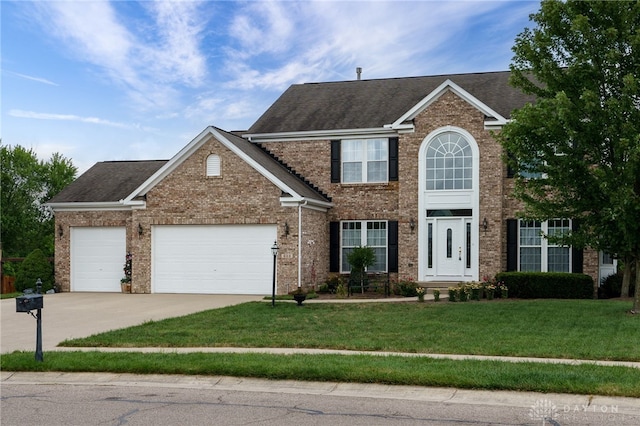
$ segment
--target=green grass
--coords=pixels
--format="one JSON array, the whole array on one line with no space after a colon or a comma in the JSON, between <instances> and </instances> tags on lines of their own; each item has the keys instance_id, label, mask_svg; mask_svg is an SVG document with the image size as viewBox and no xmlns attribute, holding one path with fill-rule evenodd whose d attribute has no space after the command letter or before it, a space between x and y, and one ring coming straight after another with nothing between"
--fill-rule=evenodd
<instances>
[{"instance_id":1,"label":"green grass","mask_svg":"<svg viewBox=\"0 0 640 426\"><path fill-rule=\"evenodd\" d=\"M472 389L505 390L604 395L615 396L640 397L640 369L586 365L567 365L466 360L462 361L394 356L340 355L294 355L190 353L186 354L77 352L52 352L44 354L44 363L35 363L33 353L16 352L2 355L0 366L3 371L71 371L154 374L218 375L286 380L304 380L373 383L397 385L438 386Z\"/></svg>"},{"instance_id":2,"label":"green grass","mask_svg":"<svg viewBox=\"0 0 640 426\"><path fill-rule=\"evenodd\" d=\"M501 300L492 302L440 303L425 303L306 304L303 308L290 303L278 303L274 309L268 303L254 302L161 321L153 321L137 326L64 342L63 346L170 347L283 347L438 353L640 361L640 317L627 314L629 302L609 300Z\"/></svg>"},{"instance_id":3,"label":"green grass","mask_svg":"<svg viewBox=\"0 0 640 426\"><path fill-rule=\"evenodd\" d=\"M5 299L14 298L23 294L22 292L11 292L13 293L8 293L0 294L0 299Z\"/></svg>"},{"instance_id":4,"label":"green grass","mask_svg":"<svg viewBox=\"0 0 640 426\"><path fill-rule=\"evenodd\" d=\"M624 301L558 300L500 300L491 302L425 303L307 304L303 307L281 301L273 309L270 303L254 302L141 325L65 342L65 346L172 347L212 347L216 346L320 348L427 353L445 353L640 361L640 317L627 314L629 303ZM116 373L225 375L287 380L309 380L508 390L640 397L640 369L589 365L569 365L490 361L434 359L418 357L355 355L278 355L266 354L91 352L47 352L43 363L36 363L32 352L17 352L1 355L0 369L7 371L111 372Z\"/></svg>"}]
</instances>

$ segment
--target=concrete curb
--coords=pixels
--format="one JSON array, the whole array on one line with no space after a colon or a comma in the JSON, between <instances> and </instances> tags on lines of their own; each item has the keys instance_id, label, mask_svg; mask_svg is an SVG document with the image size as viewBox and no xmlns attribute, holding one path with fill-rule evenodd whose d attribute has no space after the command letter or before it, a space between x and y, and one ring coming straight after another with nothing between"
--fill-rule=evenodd
<instances>
[{"instance_id":1,"label":"concrete curb","mask_svg":"<svg viewBox=\"0 0 640 426\"><path fill-rule=\"evenodd\" d=\"M603 409L626 415L640 416L640 399L632 398L582 395L503 391L465 390L450 388L407 386L350 383L286 381L220 376L146 375L99 373L11 372L2 371L0 375L2 384L55 384L78 385L182 388L212 390L221 390L291 394L326 395L347 397L396 399L437 402L452 404L470 404L487 406L531 408L541 400L549 401L565 410L600 413Z\"/></svg>"}]
</instances>

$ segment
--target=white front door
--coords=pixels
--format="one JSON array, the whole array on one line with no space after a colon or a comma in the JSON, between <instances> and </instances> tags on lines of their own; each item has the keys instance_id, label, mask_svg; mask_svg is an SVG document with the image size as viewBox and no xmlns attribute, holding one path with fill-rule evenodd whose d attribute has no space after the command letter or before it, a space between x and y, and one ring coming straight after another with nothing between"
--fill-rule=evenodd
<instances>
[{"instance_id":1,"label":"white front door","mask_svg":"<svg viewBox=\"0 0 640 426\"><path fill-rule=\"evenodd\" d=\"M464 239L464 220L459 217L454 219L439 219L435 220L436 230L434 249L435 265L436 270L434 275L442 277L462 277L464 273L465 258Z\"/></svg>"}]
</instances>

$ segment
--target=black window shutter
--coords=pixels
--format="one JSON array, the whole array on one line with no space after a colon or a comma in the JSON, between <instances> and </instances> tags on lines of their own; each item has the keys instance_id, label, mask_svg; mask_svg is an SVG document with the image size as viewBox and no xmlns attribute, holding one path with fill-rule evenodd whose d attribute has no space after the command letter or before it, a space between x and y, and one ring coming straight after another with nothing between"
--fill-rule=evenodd
<instances>
[{"instance_id":1,"label":"black window shutter","mask_svg":"<svg viewBox=\"0 0 640 426\"><path fill-rule=\"evenodd\" d=\"M515 176L515 171L512 166L511 167L510 161L515 159L515 158L512 154L508 154L508 158L509 162L507 164L507 178L514 178Z\"/></svg>"},{"instance_id":2,"label":"black window shutter","mask_svg":"<svg viewBox=\"0 0 640 426\"><path fill-rule=\"evenodd\" d=\"M571 247L572 253L572 259L571 272L576 273L583 273L583 249L579 249L577 248ZM579 224L578 220L572 220L572 230L575 231L579 228Z\"/></svg>"},{"instance_id":3,"label":"black window shutter","mask_svg":"<svg viewBox=\"0 0 640 426\"><path fill-rule=\"evenodd\" d=\"M518 257L518 219L507 219L507 271L517 271L518 269L517 261Z\"/></svg>"},{"instance_id":4,"label":"black window shutter","mask_svg":"<svg viewBox=\"0 0 640 426\"><path fill-rule=\"evenodd\" d=\"M340 140L331 140L331 183L339 183L341 180L341 145Z\"/></svg>"},{"instance_id":5,"label":"black window shutter","mask_svg":"<svg viewBox=\"0 0 640 426\"><path fill-rule=\"evenodd\" d=\"M389 261L388 270L390 272L398 272L398 221L388 221L388 263Z\"/></svg>"},{"instance_id":6,"label":"black window shutter","mask_svg":"<svg viewBox=\"0 0 640 426\"><path fill-rule=\"evenodd\" d=\"M340 272L340 222L330 222L330 272Z\"/></svg>"},{"instance_id":7,"label":"black window shutter","mask_svg":"<svg viewBox=\"0 0 640 426\"><path fill-rule=\"evenodd\" d=\"M399 139L396 137L392 137L394 138L389 138L389 181L398 181L398 143Z\"/></svg>"}]
</instances>

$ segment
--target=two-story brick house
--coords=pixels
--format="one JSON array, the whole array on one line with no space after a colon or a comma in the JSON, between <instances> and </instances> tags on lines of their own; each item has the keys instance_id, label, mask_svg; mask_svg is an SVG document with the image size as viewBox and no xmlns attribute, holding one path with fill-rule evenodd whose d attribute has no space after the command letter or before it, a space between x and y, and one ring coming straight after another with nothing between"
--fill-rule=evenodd
<instances>
[{"instance_id":1,"label":"two-story brick house","mask_svg":"<svg viewBox=\"0 0 640 426\"><path fill-rule=\"evenodd\" d=\"M515 220L520 206L510 196L514 183L501 159L502 149L493 136L509 119L512 110L534 100L508 85L509 72L483 73L293 85L245 132L228 132L209 126L168 161L103 162L95 165L50 201L56 216L56 282L65 291L118 291L125 253L133 254L132 292L269 294L271 290L272 246L275 240L279 246L277 277L279 294L301 286L318 285L332 273L347 273L346 252L361 244L375 248L377 262L371 269L422 282L455 282L476 280L506 270L579 271L598 277L599 261L597 253L552 246L539 234L556 232L573 226L568 218L541 223Z\"/></svg>"}]
</instances>

